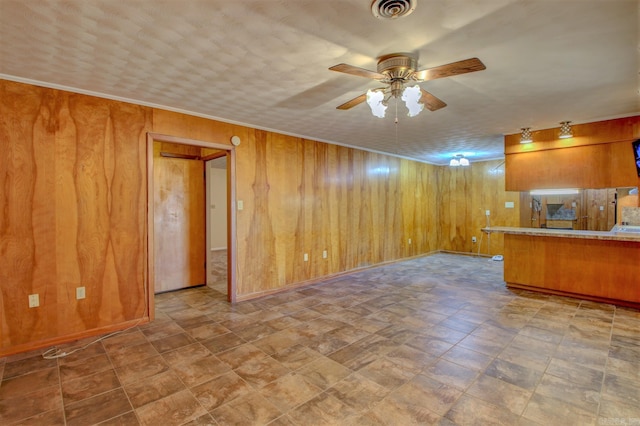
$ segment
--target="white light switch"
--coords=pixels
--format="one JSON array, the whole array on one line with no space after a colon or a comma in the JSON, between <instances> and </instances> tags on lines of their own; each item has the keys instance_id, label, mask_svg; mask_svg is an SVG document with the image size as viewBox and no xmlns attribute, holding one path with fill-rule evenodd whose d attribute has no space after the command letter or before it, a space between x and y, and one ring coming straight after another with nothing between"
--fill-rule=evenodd
<instances>
[{"instance_id":1,"label":"white light switch","mask_svg":"<svg viewBox=\"0 0 640 426\"><path fill-rule=\"evenodd\" d=\"M237 210L243 210L243 200L238 200L237 203Z\"/></svg>"},{"instance_id":2,"label":"white light switch","mask_svg":"<svg viewBox=\"0 0 640 426\"><path fill-rule=\"evenodd\" d=\"M309 257L308 253L304 253L303 258L303 259L306 263L309 259Z\"/></svg>"},{"instance_id":3,"label":"white light switch","mask_svg":"<svg viewBox=\"0 0 640 426\"><path fill-rule=\"evenodd\" d=\"M86 297L85 287L77 287L76 290L76 299L78 300L87 298Z\"/></svg>"},{"instance_id":4,"label":"white light switch","mask_svg":"<svg viewBox=\"0 0 640 426\"><path fill-rule=\"evenodd\" d=\"M602 211L604 211L604 206L599 206L599 210Z\"/></svg>"}]
</instances>

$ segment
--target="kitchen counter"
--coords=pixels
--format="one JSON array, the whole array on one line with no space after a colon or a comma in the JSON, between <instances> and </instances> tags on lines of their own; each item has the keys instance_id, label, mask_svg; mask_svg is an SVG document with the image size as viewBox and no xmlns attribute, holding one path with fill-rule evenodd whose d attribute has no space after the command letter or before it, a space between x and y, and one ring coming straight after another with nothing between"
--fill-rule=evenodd
<instances>
[{"instance_id":1,"label":"kitchen counter","mask_svg":"<svg viewBox=\"0 0 640 426\"><path fill-rule=\"evenodd\" d=\"M640 310L640 235L635 233L504 227L482 228L483 233L504 233L504 277L507 287L560 295L636 308Z\"/></svg>"},{"instance_id":2,"label":"kitchen counter","mask_svg":"<svg viewBox=\"0 0 640 426\"><path fill-rule=\"evenodd\" d=\"M601 231L573 230L534 228L506 227L490 227L480 229L486 233L499 233L517 235L548 236L561 238L584 239L591 239L615 241L623 241L640 242L640 233L621 232Z\"/></svg>"}]
</instances>

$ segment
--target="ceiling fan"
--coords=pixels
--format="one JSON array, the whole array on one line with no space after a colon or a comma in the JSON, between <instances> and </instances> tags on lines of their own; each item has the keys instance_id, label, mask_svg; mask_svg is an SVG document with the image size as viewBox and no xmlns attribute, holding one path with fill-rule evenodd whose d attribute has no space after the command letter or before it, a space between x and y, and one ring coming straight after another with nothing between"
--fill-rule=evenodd
<instances>
[{"instance_id":1,"label":"ceiling fan","mask_svg":"<svg viewBox=\"0 0 640 426\"><path fill-rule=\"evenodd\" d=\"M335 71L376 80L388 86L369 90L368 92L348 101L337 107L337 109L346 110L367 101L371 108L373 114L379 117L383 117L390 98L402 98L409 110L409 116L415 116L426 106L428 110L435 111L444 107L446 103L417 85L404 87L410 83L416 83L478 71L486 69L485 65L477 58L472 58L418 71L416 59L405 54L395 53L379 58L376 72L346 64L338 64L328 69Z\"/></svg>"}]
</instances>

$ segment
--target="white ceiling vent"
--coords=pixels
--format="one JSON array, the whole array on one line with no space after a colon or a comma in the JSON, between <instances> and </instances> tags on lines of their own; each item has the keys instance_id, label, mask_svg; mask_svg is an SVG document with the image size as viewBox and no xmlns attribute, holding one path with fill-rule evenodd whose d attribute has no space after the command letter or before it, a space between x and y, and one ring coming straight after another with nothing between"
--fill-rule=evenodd
<instances>
[{"instance_id":1,"label":"white ceiling vent","mask_svg":"<svg viewBox=\"0 0 640 426\"><path fill-rule=\"evenodd\" d=\"M411 14L415 10L416 6L417 0L374 0L371 7L372 13L376 18L385 20L390 19L394 19Z\"/></svg>"}]
</instances>

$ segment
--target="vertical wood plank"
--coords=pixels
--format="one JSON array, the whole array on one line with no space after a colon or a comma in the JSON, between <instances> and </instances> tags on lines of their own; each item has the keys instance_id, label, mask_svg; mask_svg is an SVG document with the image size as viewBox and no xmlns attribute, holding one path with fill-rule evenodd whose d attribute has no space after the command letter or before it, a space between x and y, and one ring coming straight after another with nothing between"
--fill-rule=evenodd
<instances>
[{"instance_id":1,"label":"vertical wood plank","mask_svg":"<svg viewBox=\"0 0 640 426\"><path fill-rule=\"evenodd\" d=\"M145 316L143 223L145 197L142 173L145 161L141 154L145 133L150 127L149 108L0 80L0 131L3 154L0 159L0 268L1 315L0 353L6 353L14 348L31 348L39 342L54 342L65 336L78 336ZM39 294L41 306L28 309L27 294ZM75 288L85 286L87 299L75 300Z\"/></svg>"}]
</instances>

